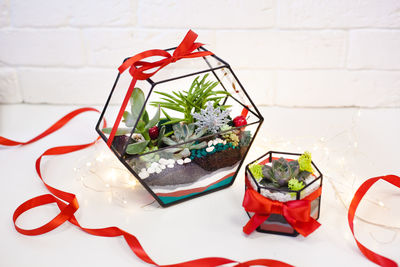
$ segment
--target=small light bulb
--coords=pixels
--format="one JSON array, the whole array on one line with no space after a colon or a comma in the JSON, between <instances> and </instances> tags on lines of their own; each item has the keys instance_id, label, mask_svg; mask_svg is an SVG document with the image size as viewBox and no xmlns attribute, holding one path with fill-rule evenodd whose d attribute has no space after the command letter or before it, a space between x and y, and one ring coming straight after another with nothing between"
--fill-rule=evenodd
<instances>
[{"instance_id":1,"label":"small light bulb","mask_svg":"<svg viewBox=\"0 0 400 267\"><path fill-rule=\"evenodd\" d=\"M136 180L132 179L131 178L128 182L129 187L135 187L137 183Z\"/></svg>"}]
</instances>

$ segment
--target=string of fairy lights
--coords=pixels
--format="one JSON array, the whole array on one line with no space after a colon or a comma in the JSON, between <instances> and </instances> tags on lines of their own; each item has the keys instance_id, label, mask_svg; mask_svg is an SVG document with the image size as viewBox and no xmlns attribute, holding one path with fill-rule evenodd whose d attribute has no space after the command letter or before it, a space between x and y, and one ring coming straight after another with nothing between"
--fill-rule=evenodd
<instances>
[{"instance_id":1,"label":"string of fairy lights","mask_svg":"<svg viewBox=\"0 0 400 267\"><path fill-rule=\"evenodd\" d=\"M363 158L367 159L369 156L359 150L359 138L356 131L359 119L362 115L362 110L358 109L354 113L351 124L349 128L336 133L329 137L323 136L313 141L308 136L292 138L288 140L282 137L257 137L247 157L248 160L257 157L266 153L265 148L272 148L278 151L295 151L301 153L307 150L311 152L318 166L324 175L325 184L328 182L334 192L336 198L341 205L347 210L354 193L363 181L353 171L348 161L355 158ZM133 175L123 166L102 141L100 141L84 156L78 160L78 167L74 168L77 179L81 182L84 187L97 192L101 192L105 194L109 202L113 202L126 208L130 204L128 195L132 195L139 190L144 190ZM359 216L355 216L361 221L376 226L381 227L393 232L392 239L383 241L376 238L372 232L370 234L373 239L382 244L390 243L394 241L400 231L400 227L375 222L371 220ZM364 199L374 205L379 209L390 209L385 204L384 200L378 199L367 195ZM146 201L141 203L141 208L146 209L160 208L154 200L146 199ZM341 145L339 149L333 144L340 141Z\"/></svg>"}]
</instances>

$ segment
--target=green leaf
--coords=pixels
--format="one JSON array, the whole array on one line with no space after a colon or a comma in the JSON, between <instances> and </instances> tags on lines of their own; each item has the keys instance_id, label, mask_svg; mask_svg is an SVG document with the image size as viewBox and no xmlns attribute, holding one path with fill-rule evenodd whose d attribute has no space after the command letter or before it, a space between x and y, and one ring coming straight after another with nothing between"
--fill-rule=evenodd
<instances>
[{"instance_id":1,"label":"green leaf","mask_svg":"<svg viewBox=\"0 0 400 267\"><path fill-rule=\"evenodd\" d=\"M131 106L131 112L133 117L137 119L143 106L145 101L145 97L143 91L139 88L134 88L134 89L130 98Z\"/></svg>"},{"instance_id":2,"label":"green leaf","mask_svg":"<svg viewBox=\"0 0 400 267\"><path fill-rule=\"evenodd\" d=\"M176 103L178 103L182 104L184 103L180 100L169 94L164 92L154 91L156 93L164 96L171 99L172 100ZM154 103L156 102L151 102Z\"/></svg>"},{"instance_id":3,"label":"green leaf","mask_svg":"<svg viewBox=\"0 0 400 267\"><path fill-rule=\"evenodd\" d=\"M164 108L170 109L183 113L186 111L178 105L176 104L168 103L158 102L154 102L153 101L152 106L157 106L159 105Z\"/></svg>"},{"instance_id":4,"label":"green leaf","mask_svg":"<svg viewBox=\"0 0 400 267\"><path fill-rule=\"evenodd\" d=\"M163 142L167 145L172 146L177 144L177 142L173 141L171 138L167 137L164 136L162 139Z\"/></svg>"},{"instance_id":5,"label":"green leaf","mask_svg":"<svg viewBox=\"0 0 400 267\"><path fill-rule=\"evenodd\" d=\"M116 132L115 136L118 136L127 134L132 133L130 132L134 129L132 128L118 128ZM102 131L103 132L106 134L110 134L112 129L113 128L103 128Z\"/></svg>"},{"instance_id":6,"label":"green leaf","mask_svg":"<svg viewBox=\"0 0 400 267\"><path fill-rule=\"evenodd\" d=\"M222 110L232 107L232 105L223 105L219 106L221 110Z\"/></svg>"},{"instance_id":7,"label":"green leaf","mask_svg":"<svg viewBox=\"0 0 400 267\"><path fill-rule=\"evenodd\" d=\"M171 131L167 133L163 136L166 137L167 137L173 134L175 132Z\"/></svg>"},{"instance_id":8,"label":"green leaf","mask_svg":"<svg viewBox=\"0 0 400 267\"><path fill-rule=\"evenodd\" d=\"M182 119L178 118L176 119L172 119L169 121L162 124L164 126L178 123L182 121L185 121L185 119Z\"/></svg>"},{"instance_id":9,"label":"green leaf","mask_svg":"<svg viewBox=\"0 0 400 267\"><path fill-rule=\"evenodd\" d=\"M165 117L169 120L171 120L171 118L164 109L161 109L161 110Z\"/></svg>"},{"instance_id":10,"label":"green leaf","mask_svg":"<svg viewBox=\"0 0 400 267\"><path fill-rule=\"evenodd\" d=\"M191 145L190 148L193 149L199 149L203 148L207 146L207 142L205 141L204 141L200 143L195 145Z\"/></svg>"},{"instance_id":11,"label":"green leaf","mask_svg":"<svg viewBox=\"0 0 400 267\"><path fill-rule=\"evenodd\" d=\"M147 146L147 143L148 145L149 141L141 141L143 142L139 142L131 144L130 144L127 146L126 153L131 155L138 154L144 151Z\"/></svg>"},{"instance_id":12,"label":"green leaf","mask_svg":"<svg viewBox=\"0 0 400 267\"><path fill-rule=\"evenodd\" d=\"M146 125L144 121L143 120L139 120L138 125L137 123L135 131L139 133L143 133L145 131L145 127Z\"/></svg>"},{"instance_id":13,"label":"green leaf","mask_svg":"<svg viewBox=\"0 0 400 267\"><path fill-rule=\"evenodd\" d=\"M159 122L160 118L160 106L158 106L157 111L153 118L148 122L146 126L146 130L147 130L153 127Z\"/></svg>"},{"instance_id":14,"label":"green leaf","mask_svg":"<svg viewBox=\"0 0 400 267\"><path fill-rule=\"evenodd\" d=\"M145 110L143 114L142 115L142 120L147 124L149 121L149 116L146 110Z\"/></svg>"},{"instance_id":15,"label":"green leaf","mask_svg":"<svg viewBox=\"0 0 400 267\"><path fill-rule=\"evenodd\" d=\"M159 132L159 135L157 139L157 145L159 148L162 143L162 138L164 137L166 128L165 126L162 126Z\"/></svg>"},{"instance_id":16,"label":"green leaf","mask_svg":"<svg viewBox=\"0 0 400 267\"><path fill-rule=\"evenodd\" d=\"M132 114L127 111L125 111L123 115L123 121L127 127L133 127L135 122L137 118L133 117Z\"/></svg>"}]
</instances>

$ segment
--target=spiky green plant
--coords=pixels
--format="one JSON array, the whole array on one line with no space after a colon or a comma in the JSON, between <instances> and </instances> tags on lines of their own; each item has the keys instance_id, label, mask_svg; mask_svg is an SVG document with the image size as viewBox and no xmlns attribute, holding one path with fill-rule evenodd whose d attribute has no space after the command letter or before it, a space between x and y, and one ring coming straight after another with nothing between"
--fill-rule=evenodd
<instances>
[{"instance_id":1,"label":"spiky green plant","mask_svg":"<svg viewBox=\"0 0 400 267\"><path fill-rule=\"evenodd\" d=\"M190 156L190 150L195 149L199 149L203 148L207 146L207 142L204 141L196 144L196 141L188 142L188 141L197 139L203 135L204 135L205 131L201 131L195 134L195 124L190 124L188 125L181 122L173 125L173 129L174 133L172 137L163 137L162 140L166 145L173 146L177 145L181 143L185 143L175 147L167 148L168 152L175 153L176 156L181 158Z\"/></svg>"},{"instance_id":2,"label":"spiky green plant","mask_svg":"<svg viewBox=\"0 0 400 267\"><path fill-rule=\"evenodd\" d=\"M188 124L193 123L194 121L192 113L198 113L205 108L207 102L212 101L214 107L219 106L222 110L230 106L226 105L219 105L219 102L226 97L230 95L229 93L223 90L216 91L214 90L220 82L206 81L208 74L205 74L199 82L200 75L193 80L189 90L176 92L174 91L170 94L164 92L154 91L161 96L161 101L155 101L151 102L151 105L156 106L160 106L164 115L169 121L163 125L174 124L180 122L184 122ZM183 118L174 118L168 115L165 109L173 110L183 114Z\"/></svg>"}]
</instances>

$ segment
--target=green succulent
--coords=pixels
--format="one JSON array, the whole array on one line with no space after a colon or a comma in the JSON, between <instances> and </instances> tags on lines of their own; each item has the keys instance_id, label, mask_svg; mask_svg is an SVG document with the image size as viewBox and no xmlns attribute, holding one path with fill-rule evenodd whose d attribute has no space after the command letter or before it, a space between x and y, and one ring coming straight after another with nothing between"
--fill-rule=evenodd
<instances>
[{"instance_id":1,"label":"green succulent","mask_svg":"<svg viewBox=\"0 0 400 267\"><path fill-rule=\"evenodd\" d=\"M241 147L244 147L249 146L249 145L251 141L252 135L251 136L251 131L242 131L240 137L240 141L239 143Z\"/></svg>"},{"instance_id":2,"label":"green succulent","mask_svg":"<svg viewBox=\"0 0 400 267\"><path fill-rule=\"evenodd\" d=\"M311 172L309 171L311 167L311 155L309 152L305 152L304 154L300 156L298 160L293 160L289 161L281 157L277 160L273 160L271 165L263 165L262 170L263 179L259 182L265 185L270 185L274 186L278 188L283 187L287 187L291 190L298 191L304 188L305 184L305 180L310 176Z\"/></svg>"},{"instance_id":3,"label":"green succulent","mask_svg":"<svg viewBox=\"0 0 400 267\"><path fill-rule=\"evenodd\" d=\"M151 140L149 133L149 129L155 126L159 122L160 118L160 106L158 106L156 113L152 119L149 119L149 116L146 110L144 110L139 120L138 119L140 113L145 101L145 97L143 91L139 88L135 88L132 93L130 100L131 107L130 111L125 111L123 115L123 119L122 121L126 127L117 129L116 136L130 134L132 131L135 124L138 120L134 133L139 133L144 137L145 141L136 142L128 145L126 151L127 154L139 154L143 152L148 146L152 147L160 144L162 139L165 132L165 128L163 129L161 128L159 132L159 136L157 140ZM112 129L113 128L105 128L101 130L105 133L110 134Z\"/></svg>"},{"instance_id":4,"label":"green succulent","mask_svg":"<svg viewBox=\"0 0 400 267\"><path fill-rule=\"evenodd\" d=\"M200 76L196 77L187 91L177 92L174 91L170 94L158 91L153 91L160 95L162 101L155 101L151 102L151 105L156 106L161 106L163 113L168 120L170 120L163 125L174 124L180 122L184 122L188 124L193 123L194 121L192 113L198 113L205 108L207 102L212 101L215 107L218 106L222 109L229 107L228 105L218 105L221 100L230 95L229 93L223 90L218 91L214 91L219 82L206 81L208 74L205 74L199 82ZM183 118L172 118L164 109L174 110L183 114Z\"/></svg>"},{"instance_id":5,"label":"green succulent","mask_svg":"<svg viewBox=\"0 0 400 267\"><path fill-rule=\"evenodd\" d=\"M310 173L314 173L313 172L312 164L311 153L307 151L305 153L300 156L298 160L300 168L300 171L306 171Z\"/></svg>"},{"instance_id":6,"label":"green succulent","mask_svg":"<svg viewBox=\"0 0 400 267\"><path fill-rule=\"evenodd\" d=\"M271 183L277 187L287 186L289 180L296 177L299 173L299 165L297 161L288 161L281 157L280 159L272 161L272 166L266 165L263 166L263 176L266 181Z\"/></svg>"},{"instance_id":7,"label":"green succulent","mask_svg":"<svg viewBox=\"0 0 400 267\"><path fill-rule=\"evenodd\" d=\"M226 133L222 133L222 137L228 142L232 143L232 145L236 147L237 146L239 145L239 137L235 132L231 131L229 131L232 128L232 127L228 125L224 125L220 127L221 132L224 132ZM224 131L228 131L227 133Z\"/></svg>"},{"instance_id":8,"label":"green succulent","mask_svg":"<svg viewBox=\"0 0 400 267\"><path fill-rule=\"evenodd\" d=\"M142 156L140 156L140 159L146 162L156 162L160 159L160 155L159 157L158 153L150 153ZM144 151L142 152L143 154L146 153L156 151L159 149L157 148L159 147L155 146L151 148L146 147Z\"/></svg>"},{"instance_id":9,"label":"green succulent","mask_svg":"<svg viewBox=\"0 0 400 267\"><path fill-rule=\"evenodd\" d=\"M177 157L181 158L190 156L190 150L195 149L199 149L203 148L207 146L207 142L204 141L200 143L195 143L197 141L187 142L191 140L195 140L204 135L206 130L203 130L195 134L195 124L186 124L181 122L173 125L173 131L174 133L172 137L163 137L162 140L166 145L171 146L176 146L176 147L168 148L168 152L174 153ZM177 147L178 144L182 144Z\"/></svg>"}]
</instances>

